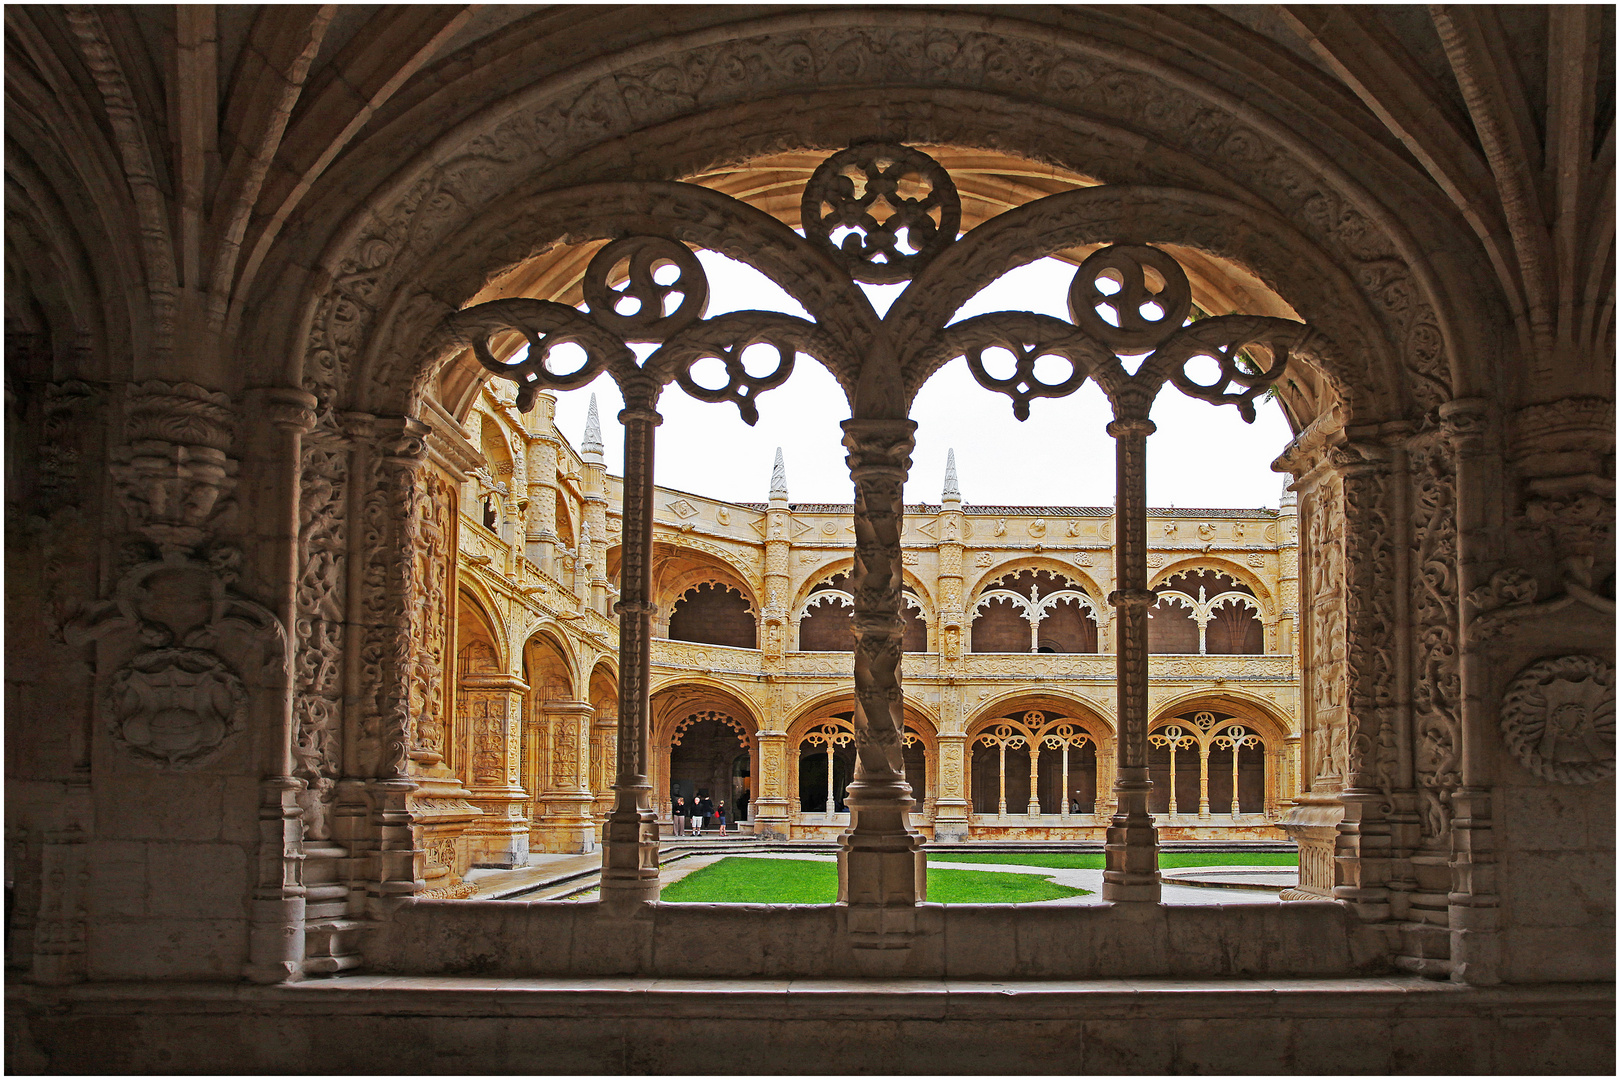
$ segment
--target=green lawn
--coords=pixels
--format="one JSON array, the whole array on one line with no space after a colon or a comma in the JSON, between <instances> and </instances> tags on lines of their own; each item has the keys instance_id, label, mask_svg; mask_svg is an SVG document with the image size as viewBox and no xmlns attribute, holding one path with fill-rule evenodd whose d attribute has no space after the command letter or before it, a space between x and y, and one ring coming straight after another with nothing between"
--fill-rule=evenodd
<instances>
[{"instance_id":1,"label":"green lawn","mask_svg":"<svg viewBox=\"0 0 1620 1080\"><path fill-rule=\"evenodd\" d=\"M1103 869L1105 856L1101 853L1007 853L965 852L957 854L935 850L929 852L930 861L961 863L984 863L1037 866L1058 869ZM1159 864L1162 869L1201 866L1254 865L1296 866L1298 862L1298 852L1160 852Z\"/></svg>"},{"instance_id":2,"label":"green lawn","mask_svg":"<svg viewBox=\"0 0 1620 1080\"><path fill-rule=\"evenodd\" d=\"M773 903L832 904L837 898L837 871L835 862L727 857L663 888L660 899L670 902L711 903ZM928 876L928 901L942 903L1021 903L1088 894L1087 891L1059 885L1035 875L961 870L930 870Z\"/></svg>"}]
</instances>

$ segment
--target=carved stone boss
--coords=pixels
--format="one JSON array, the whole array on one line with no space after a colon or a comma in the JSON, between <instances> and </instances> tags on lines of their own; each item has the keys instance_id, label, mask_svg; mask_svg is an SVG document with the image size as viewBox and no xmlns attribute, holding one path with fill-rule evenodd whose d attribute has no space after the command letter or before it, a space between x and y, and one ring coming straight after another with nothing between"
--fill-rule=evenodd
<instances>
[{"instance_id":1,"label":"carved stone boss","mask_svg":"<svg viewBox=\"0 0 1620 1080\"><path fill-rule=\"evenodd\" d=\"M801 351L823 363L841 383L853 407L843 435L855 490L856 565L853 572L857 770L849 795L851 827L841 840L840 891L858 947L884 949L905 936L911 923L893 912L924 898L921 838L908 824L912 795L901 764L901 490L910 465L914 423L905 418L912 398L933 371L962 355L981 386L1008 395L1020 420L1035 397L1065 397L1094 377L1112 403L1119 472L1115 528L1115 606L1120 608L1118 813L1109 834L1105 895L1114 900L1157 901L1156 836L1147 812L1147 607L1145 446L1152 402L1165 381L1206 402L1235 405L1246 420L1309 334L1303 323L1238 314L1187 322L1191 286L1179 265L1159 249L1140 245L1105 246L1083 262L1070 287L1070 322L1024 312L998 312L947 325L960 304L1011 267L1081 243L1107 242L1110 228L1069 193L1036 200L957 237L962 207L953 182L939 162L908 146L863 143L828 157L807 182L801 208L804 236L740 201L687 184L662 185L671 196L634 214L634 227L595 226L608 243L588 266L583 287L588 312L528 297L490 301L451 315L447 325L487 370L516 382L519 409L531 408L539 389L577 389L607 370L624 391L625 468L620 729L616 805L606 828L603 903L651 901L657 895L656 842L647 784L649 599L653 441L658 394L670 381L704 402L732 402L749 424L757 419L756 395L785 381ZM814 320L747 310L704 319L708 283L688 244L722 250L751 262L794 296ZM911 283L881 319L858 287L860 283ZM567 342L586 356L573 370L556 370L551 354ZM743 352L763 344L775 350L775 368L761 375ZM1053 383L1036 377L1036 360L1057 357L1069 375ZM1012 373L988 371L985 353L994 348L1012 354ZM702 381L697 364L717 360L724 377ZM628 343L660 346L639 366ZM1132 374L1119 354L1148 354Z\"/></svg>"}]
</instances>

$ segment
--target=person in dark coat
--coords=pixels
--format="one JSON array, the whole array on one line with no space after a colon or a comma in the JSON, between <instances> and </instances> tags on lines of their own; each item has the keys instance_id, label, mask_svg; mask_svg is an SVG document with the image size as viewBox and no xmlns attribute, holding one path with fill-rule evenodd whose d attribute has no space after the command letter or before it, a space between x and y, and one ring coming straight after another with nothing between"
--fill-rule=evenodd
<instances>
[{"instance_id":1,"label":"person in dark coat","mask_svg":"<svg viewBox=\"0 0 1620 1080\"><path fill-rule=\"evenodd\" d=\"M673 835L680 836L685 834L686 828L688 811L683 797L675 796L673 803L672 811Z\"/></svg>"}]
</instances>

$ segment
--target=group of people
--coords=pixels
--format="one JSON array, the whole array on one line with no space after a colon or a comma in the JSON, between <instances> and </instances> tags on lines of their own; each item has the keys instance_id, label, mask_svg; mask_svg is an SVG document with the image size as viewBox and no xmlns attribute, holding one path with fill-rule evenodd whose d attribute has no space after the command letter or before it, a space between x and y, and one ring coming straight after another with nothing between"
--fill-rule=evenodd
<instances>
[{"instance_id":1,"label":"group of people","mask_svg":"<svg viewBox=\"0 0 1620 1080\"><path fill-rule=\"evenodd\" d=\"M674 835L701 834L708 825L717 826L718 835L725 835L728 819L724 799L717 803L706 797L694 797L690 804L681 796L675 796L672 804L673 829Z\"/></svg>"}]
</instances>

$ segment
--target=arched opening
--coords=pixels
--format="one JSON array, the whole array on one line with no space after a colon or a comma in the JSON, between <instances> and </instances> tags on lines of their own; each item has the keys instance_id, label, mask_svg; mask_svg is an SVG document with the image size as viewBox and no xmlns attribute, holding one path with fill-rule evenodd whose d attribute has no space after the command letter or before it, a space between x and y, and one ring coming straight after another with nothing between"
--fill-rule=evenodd
<instances>
[{"instance_id":1,"label":"arched opening","mask_svg":"<svg viewBox=\"0 0 1620 1080\"><path fill-rule=\"evenodd\" d=\"M754 742L745 724L728 713L712 709L688 714L676 722L670 737L669 786L671 798L681 797L689 804L701 806L705 815L723 813L729 822L740 820L739 810L745 810L751 796L752 767L750 761Z\"/></svg>"},{"instance_id":2,"label":"arched opening","mask_svg":"<svg viewBox=\"0 0 1620 1080\"><path fill-rule=\"evenodd\" d=\"M1003 714L982 720L970 727L970 800L973 813L981 815L1067 818L1071 814L1093 814L1097 812L1098 775L1097 732L1060 706L1038 702L1041 707L997 710Z\"/></svg>"},{"instance_id":3,"label":"arched opening","mask_svg":"<svg viewBox=\"0 0 1620 1080\"><path fill-rule=\"evenodd\" d=\"M1149 637L1151 653L1192 653L1216 655L1259 655L1265 651L1261 608L1251 587L1223 570L1206 567L1193 567L1172 572L1156 590L1159 599L1150 610Z\"/></svg>"},{"instance_id":4,"label":"arched opening","mask_svg":"<svg viewBox=\"0 0 1620 1080\"><path fill-rule=\"evenodd\" d=\"M985 585L973 610L969 650L976 653L1015 652L1066 653L1096 653L1098 642L1095 602L1080 582L1047 568L1025 568L1006 573Z\"/></svg>"},{"instance_id":5,"label":"arched opening","mask_svg":"<svg viewBox=\"0 0 1620 1080\"><path fill-rule=\"evenodd\" d=\"M853 598L849 590L848 571L838 571L812 587L801 606L798 622L798 649L805 652L828 651L846 652L853 650ZM910 653L926 652L928 644L926 615L916 597L915 589L908 583L902 586L903 651Z\"/></svg>"},{"instance_id":6,"label":"arched opening","mask_svg":"<svg viewBox=\"0 0 1620 1080\"><path fill-rule=\"evenodd\" d=\"M688 589L675 601L669 619L669 639L752 649L756 646L756 622L747 600L737 588L718 582L707 582Z\"/></svg>"}]
</instances>

